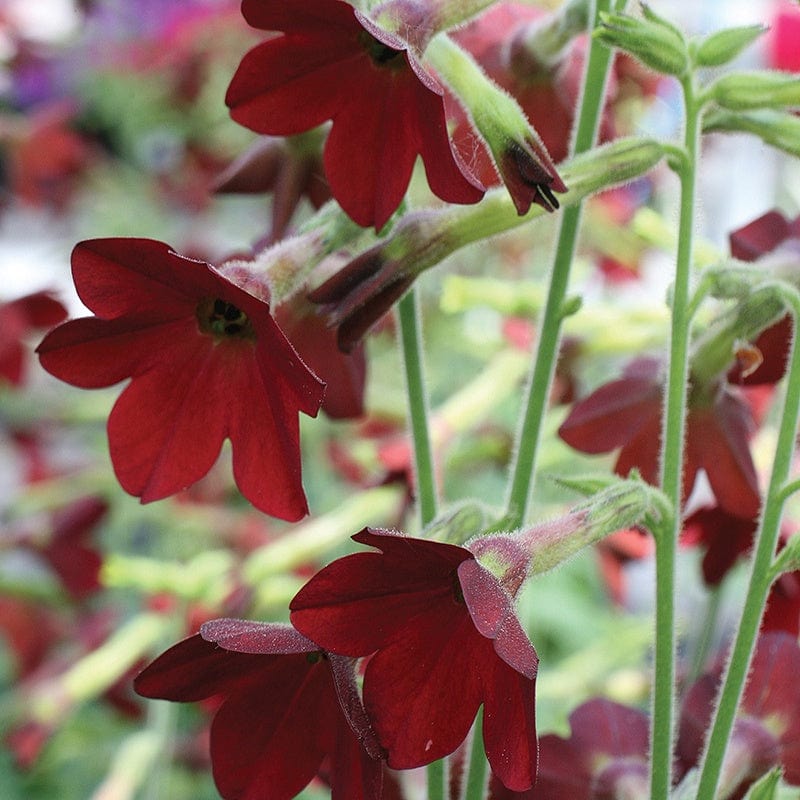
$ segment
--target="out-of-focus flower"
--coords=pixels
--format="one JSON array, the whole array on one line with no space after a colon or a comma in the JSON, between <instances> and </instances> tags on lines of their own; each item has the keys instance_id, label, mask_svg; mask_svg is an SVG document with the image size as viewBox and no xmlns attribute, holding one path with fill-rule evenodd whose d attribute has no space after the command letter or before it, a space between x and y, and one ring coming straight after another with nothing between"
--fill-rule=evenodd
<instances>
[{"instance_id":1,"label":"out-of-focus flower","mask_svg":"<svg viewBox=\"0 0 800 800\"><path fill-rule=\"evenodd\" d=\"M264 513L294 521L308 512L301 481L298 412L315 415L322 400L324 385L303 363L273 319L267 302L238 288L209 264L180 256L163 243L145 239L101 239L79 243L72 254L73 278L81 299L97 316L70 321L51 332L37 348L43 366L57 377L85 389L107 386L132 378L113 408L108 424L110 451L117 478L128 492L148 502L174 494L199 480L212 466L226 437L233 443L233 475L244 496Z\"/></svg>"},{"instance_id":2,"label":"out-of-focus flower","mask_svg":"<svg viewBox=\"0 0 800 800\"><path fill-rule=\"evenodd\" d=\"M800 785L800 684L796 679L800 666L800 650L796 638L785 633L765 633L760 636L722 770L720 796L741 798L750 784L774 766L782 765L784 779L791 785ZM722 670L721 663L712 672L701 677L689 690L684 700L681 716L677 755L682 768L687 771L698 762L714 706Z\"/></svg>"},{"instance_id":3,"label":"out-of-focus flower","mask_svg":"<svg viewBox=\"0 0 800 800\"><path fill-rule=\"evenodd\" d=\"M617 474L625 476L635 467L650 484L657 485L661 431L662 384L660 360L651 358L638 358L628 366L620 379L604 384L575 405L559 429L559 436L578 451L595 454L621 449L614 468ZM698 471L705 470L720 507L729 513L747 519L756 517L760 501L756 474L749 449L749 438L753 424L749 408L737 391L722 381L701 390L691 390L688 403L686 446L683 482L684 500L691 493Z\"/></svg>"},{"instance_id":4,"label":"out-of-focus flower","mask_svg":"<svg viewBox=\"0 0 800 800\"><path fill-rule=\"evenodd\" d=\"M356 657L370 656L364 675L364 704L382 745L387 750L389 767L404 769L428 764L456 750L466 737L480 705L484 704L483 738L490 765L505 787L520 791L527 789L535 782L537 757L534 705L535 680L538 663L536 653L516 618L513 600L494 575L479 564L470 550L452 545L413 538L384 530L364 529L353 540L377 548L378 552L357 553L337 560L315 575L290 603L292 624L330 651Z\"/></svg>"},{"instance_id":5,"label":"out-of-focus flower","mask_svg":"<svg viewBox=\"0 0 800 800\"><path fill-rule=\"evenodd\" d=\"M25 374L26 339L34 330L50 328L63 321L67 315L65 307L48 292L41 291L4 303L0 304L0 375L13 385L18 386L22 384Z\"/></svg>"},{"instance_id":6,"label":"out-of-focus flower","mask_svg":"<svg viewBox=\"0 0 800 800\"><path fill-rule=\"evenodd\" d=\"M284 33L261 44L246 54L230 85L226 99L234 120L258 132L274 135L292 135L315 128L327 120L333 121L323 153L324 170L332 193L344 210L360 225L381 228L397 208L405 194L417 156L421 155L430 187L436 195L451 203L475 203L483 196L483 188L455 155L448 137L442 89L422 67L406 43L378 28L352 6L340 0L244 0L241 11L253 28Z\"/></svg>"},{"instance_id":7,"label":"out-of-focus flower","mask_svg":"<svg viewBox=\"0 0 800 800\"><path fill-rule=\"evenodd\" d=\"M492 800L603 800L626 797L646 797L649 789L648 766L649 719L644 712L606 699L596 698L586 702L573 711L569 718L571 734L567 739L551 734L540 738L540 763L537 783L531 790L522 793L510 792L493 782L490 795Z\"/></svg>"},{"instance_id":8,"label":"out-of-focus flower","mask_svg":"<svg viewBox=\"0 0 800 800\"><path fill-rule=\"evenodd\" d=\"M770 45L770 66L775 69L796 72L800 72L800 49L798 45L800 38L800 10L795 3L782 0L774 6L774 16L771 24Z\"/></svg>"},{"instance_id":9,"label":"out-of-focus flower","mask_svg":"<svg viewBox=\"0 0 800 800\"><path fill-rule=\"evenodd\" d=\"M212 723L209 739L214 780L223 798L261 797L267 789L274 800L289 800L302 790L323 767L335 800L376 800L380 797L381 771L380 751L358 700L352 660L327 653L287 625L220 619L203 624L200 633L170 648L139 674L134 684L137 693L150 697L190 703L219 695L222 701Z\"/></svg>"}]
</instances>

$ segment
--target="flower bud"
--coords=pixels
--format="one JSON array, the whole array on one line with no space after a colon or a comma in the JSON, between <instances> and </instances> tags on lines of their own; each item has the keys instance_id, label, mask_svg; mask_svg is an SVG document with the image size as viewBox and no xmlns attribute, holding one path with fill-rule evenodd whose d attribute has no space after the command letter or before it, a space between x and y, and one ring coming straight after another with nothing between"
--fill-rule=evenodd
<instances>
[{"instance_id":1,"label":"flower bud","mask_svg":"<svg viewBox=\"0 0 800 800\"><path fill-rule=\"evenodd\" d=\"M640 20L625 14L600 13L601 23L594 33L594 37L607 46L614 47L629 53L647 66L660 73L677 76L684 75L689 65L687 44L682 34L673 26L649 11L646 20Z\"/></svg>"},{"instance_id":2,"label":"flower bud","mask_svg":"<svg viewBox=\"0 0 800 800\"><path fill-rule=\"evenodd\" d=\"M747 112L735 112L714 108L705 115L703 121L703 132L746 132L758 136L764 143L797 157L800 157L800 117L790 112L771 109L760 109Z\"/></svg>"},{"instance_id":3,"label":"flower bud","mask_svg":"<svg viewBox=\"0 0 800 800\"><path fill-rule=\"evenodd\" d=\"M769 29L763 25L751 25L726 29L714 33L706 37L698 46L695 55L695 61L697 65L705 67L714 67L723 65L732 60Z\"/></svg>"},{"instance_id":4,"label":"flower bud","mask_svg":"<svg viewBox=\"0 0 800 800\"><path fill-rule=\"evenodd\" d=\"M796 74L765 71L732 73L721 77L708 88L709 96L719 105L727 109L737 111L765 108L782 108L800 106L800 78Z\"/></svg>"},{"instance_id":5,"label":"flower bud","mask_svg":"<svg viewBox=\"0 0 800 800\"><path fill-rule=\"evenodd\" d=\"M533 128L516 100L489 79L471 56L445 35L439 35L431 42L425 54L440 76L450 87L465 107L473 124L488 146L498 172L510 194L519 215L525 215L533 202L549 211L553 211L560 206L553 193L568 191L539 136Z\"/></svg>"}]
</instances>

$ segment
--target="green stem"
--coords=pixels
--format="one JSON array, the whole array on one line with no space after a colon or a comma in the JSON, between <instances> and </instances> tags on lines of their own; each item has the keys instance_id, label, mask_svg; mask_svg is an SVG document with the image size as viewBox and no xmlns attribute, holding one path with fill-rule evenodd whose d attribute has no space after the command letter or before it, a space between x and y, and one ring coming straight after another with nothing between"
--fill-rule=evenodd
<instances>
[{"instance_id":1,"label":"green stem","mask_svg":"<svg viewBox=\"0 0 800 800\"><path fill-rule=\"evenodd\" d=\"M773 577L770 567L777 547L786 484L792 465L800 411L800 350L796 338L793 345L783 410L768 491L765 500L764 511L756 538L747 593L703 760L697 794L698 800L715 796L726 748L731 732L755 645L762 614ZM800 298L794 297L792 301L795 326L800 318Z\"/></svg>"},{"instance_id":2,"label":"green stem","mask_svg":"<svg viewBox=\"0 0 800 800\"><path fill-rule=\"evenodd\" d=\"M651 800L667 800L671 782L675 662L675 560L681 518L683 449L689 373L688 357L691 307L690 302L690 282L694 224L696 169L699 141L700 108L695 96L695 89L691 76L682 80L685 114L684 142L686 155L679 171L681 193L676 272L673 296L669 362L663 423L662 489L673 507L672 524L665 527L657 539L656 559L655 670L653 697L653 717L651 741Z\"/></svg>"},{"instance_id":3,"label":"green stem","mask_svg":"<svg viewBox=\"0 0 800 800\"><path fill-rule=\"evenodd\" d=\"M469 770L466 774L466 784L463 796L465 800L483 800L486 785L487 767L487 762L482 734L484 708L480 707L473 726L473 736L470 757Z\"/></svg>"},{"instance_id":4,"label":"green stem","mask_svg":"<svg viewBox=\"0 0 800 800\"><path fill-rule=\"evenodd\" d=\"M428 404L426 387L423 374L422 353L417 296L417 292L413 289L398 302L398 311L403 359L405 370L411 432L413 440L417 492L422 526L427 525L436 516L437 502L437 495L428 421Z\"/></svg>"},{"instance_id":5,"label":"green stem","mask_svg":"<svg viewBox=\"0 0 800 800\"><path fill-rule=\"evenodd\" d=\"M426 770L427 774L427 785L428 789L427 800L444 800L445 796L445 761L442 759L428 765Z\"/></svg>"},{"instance_id":6,"label":"green stem","mask_svg":"<svg viewBox=\"0 0 800 800\"><path fill-rule=\"evenodd\" d=\"M527 392L524 412L516 443L516 460L512 468L507 504L507 525L511 529L521 526L526 519L542 426L558 352L565 299L581 215L580 203L564 209L548 294L540 329L539 340ZM595 141L602 109L611 51L589 38L590 48L585 71L582 95L573 149L576 155L590 149ZM611 5L610 0L598 0L589 17L594 23L600 11L607 11Z\"/></svg>"}]
</instances>

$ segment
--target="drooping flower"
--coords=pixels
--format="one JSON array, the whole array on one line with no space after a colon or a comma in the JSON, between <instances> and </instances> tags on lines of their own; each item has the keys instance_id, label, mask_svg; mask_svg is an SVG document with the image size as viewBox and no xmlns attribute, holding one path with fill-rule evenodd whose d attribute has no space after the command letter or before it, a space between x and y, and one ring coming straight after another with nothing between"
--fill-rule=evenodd
<instances>
[{"instance_id":1,"label":"drooping flower","mask_svg":"<svg viewBox=\"0 0 800 800\"><path fill-rule=\"evenodd\" d=\"M483 187L473 178L451 147L447 132L442 89L424 69L405 41L380 29L349 4L338 0L243 0L243 17L255 28L284 33L257 46L244 56L225 97L234 120L257 132L275 135L290 135L309 130L331 119L333 123L324 149L323 162L330 189L342 208L360 225L381 228L397 208L407 189L416 157L421 155L431 190L446 202L475 203L483 196Z\"/></svg>"},{"instance_id":2,"label":"drooping flower","mask_svg":"<svg viewBox=\"0 0 800 800\"><path fill-rule=\"evenodd\" d=\"M0 305L0 376L15 386L19 386L25 378L25 363L26 349L24 340L33 330L55 326L66 318L67 312L63 305L48 293L40 291Z\"/></svg>"},{"instance_id":3,"label":"drooping flower","mask_svg":"<svg viewBox=\"0 0 800 800\"><path fill-rule=\"evenodd\" d=\"M534 706L534 694L538 657L515 615L512 597L467 548L419 539L384 530L364 529L353 539L379 550L342 557L316 574L291 602L291 620L296 627L327 650L354 657L371 656L366 667L363 686L364 704L382 746L387 750L389 767L404 769L425 765L455 751L465 738L481 703L484 707L483 736L490 765L505 786L522 792L535 782L537 758Z\"/></svg>"},{"instance_id":4,"label":"drooping flower","mask_svg":"<svg viewBox=\"0 0 800 800\"><path fill-rule=\"evenodd\" d=\"M651 358L638 358L626 368L621 378L603 385L575 405L559 429L560 438L581 452L596 454L621 449L614 468L617 474L624 476L633 468L638 469L644 479L653 485L657 485L660 444L662 394L661 361ZM683 486L684 498L688 497L700 469L705 471L720 507L729 513L748 519L756 516L760 503L757 479L748 444L753 423L749 408L734 388L722 381L707 387L695 387L689 394Z\"/></svg>"},{"instance_id":5,"label":"drooping flower","mask_svg":"<svg viewBox=\"0 0 800 800\"><path fill-rule=\"evenodd\" d=\"M293 521L308 513L301 481L298 411L314 416L321 403L324 385L303 363L271 316L268 303L234 285L209 264L180 256L165 244L148 239L93 239L76 245L72 260L73 278L81 299L97 316L69 321L52 331L37 348L44 368L59 378L82 388L97 388L132 379L115 404L108 422L109 447L115 472L124 489L146 503L174 494L199 480L212 466L226 437L232 441L234 479L245 497L262 512Z\"/></svg>"},{"instance_id":6,"label":"drooping flower","mask_svg":"<svg viewBox=\"0 0 800 800\"><path fill-rule=\"evenodd\" d=\"M795 637L785 633L765 633L760 636L751 667L749 680L746 686L723 765L720 786L720 796L740 798L750 784L774 766L783 765L783 778L791 785L800 785L800 683L796 680L800 670L800 648ZM713 671L701 677L689 690L683 703L677 752L682 767L687 770L699 760L715 701L723 668L721 662Z\"/></svg>"},{"instance_id":7,"label":"drooping flower","mask_svg":"<svg viewBox=\"0 0 800 800\"><path fill-rule=\"evenodd\" d=\"M325 763L325 778L331 784L333 800L377 800L380 796L381 769L380 752L357 696L352 660L328 654L288 625L223 619L205 623L198 634L180 642L161 655L134 680L136 692L149 697L190 703L219 695L222 701L211 724L210 749L214 780L224 799L268 796L274 800L290 800L313 779Z\"/></svg>"},{"instance_id":8,"label":"drooping flower","mask_svg":"<svg viewBox=\"0 0 800 800\"><path fill-rule=\"evenodd\" d=\"M490 796L494 800L606 800L614 798L647 796L649 785L648 766L649 719L643 711L601 698L595 698L586 702L573 711L569 718L571 734L567 739L550 733L540 739L540 759L537 783L530 791L520 793L504 791L501 786L493 785Z\"/></svg>"}]
</instances>

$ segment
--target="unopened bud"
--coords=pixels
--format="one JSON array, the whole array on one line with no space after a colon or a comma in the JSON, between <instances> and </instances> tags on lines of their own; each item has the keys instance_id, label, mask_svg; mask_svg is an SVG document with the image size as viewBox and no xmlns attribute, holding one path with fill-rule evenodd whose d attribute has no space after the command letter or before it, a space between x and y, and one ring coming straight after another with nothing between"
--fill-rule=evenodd
<instances>
[{"instance_id":1,"label":"unopened bud","mask_svg":"<svg viewBox=\"0 0 800 800\"><path fill-rule=\"evenodd\" d=\"M796 157L800 157L800 117L790 112L772 109L760 109L743 112L729 111L715 107L703 116L703 132L747 132L759 137L764 143Z\"/></svg>"},{"instance_id":2,"label":"unopened bud","mask_svg":"<svg viewBox=\"0 0 800 800\"><path fill-rule=\"evenodd\" d=\"M698 46L695 55L695 61L697 65L707 67L721 66L731 61L745 49L769 29L763 25L751 25L726 29L714 33L706 37Z\"/></svg>"},{"instance_id":3,"label":"unopened bud","mask_svg":"<svg viewBox=\"0 0 800 800\"><path fill-rule=\"evenodd\" d=\"M800 77L790 73L755 71L729 74L721 77L708 88L709 96L719 105L729 110L740 111L764 108L784 108L800 106Z\"/></svg>"},{"instance_id":4,"label":"unopened bud","mask_svg":"<svg viewBox=\"0 0 800 800\"><path fill-rule=\"evenodd\" d=\"M689 65L687 44L681 33L673 26L658 18L650 11L650 19L640 20L625 14L600 13L600 26L594 32L594 37L607 46L622 50L632 55L647 66L662 74L681 76L685 74Z\"/></svg>"}]
</instances>

